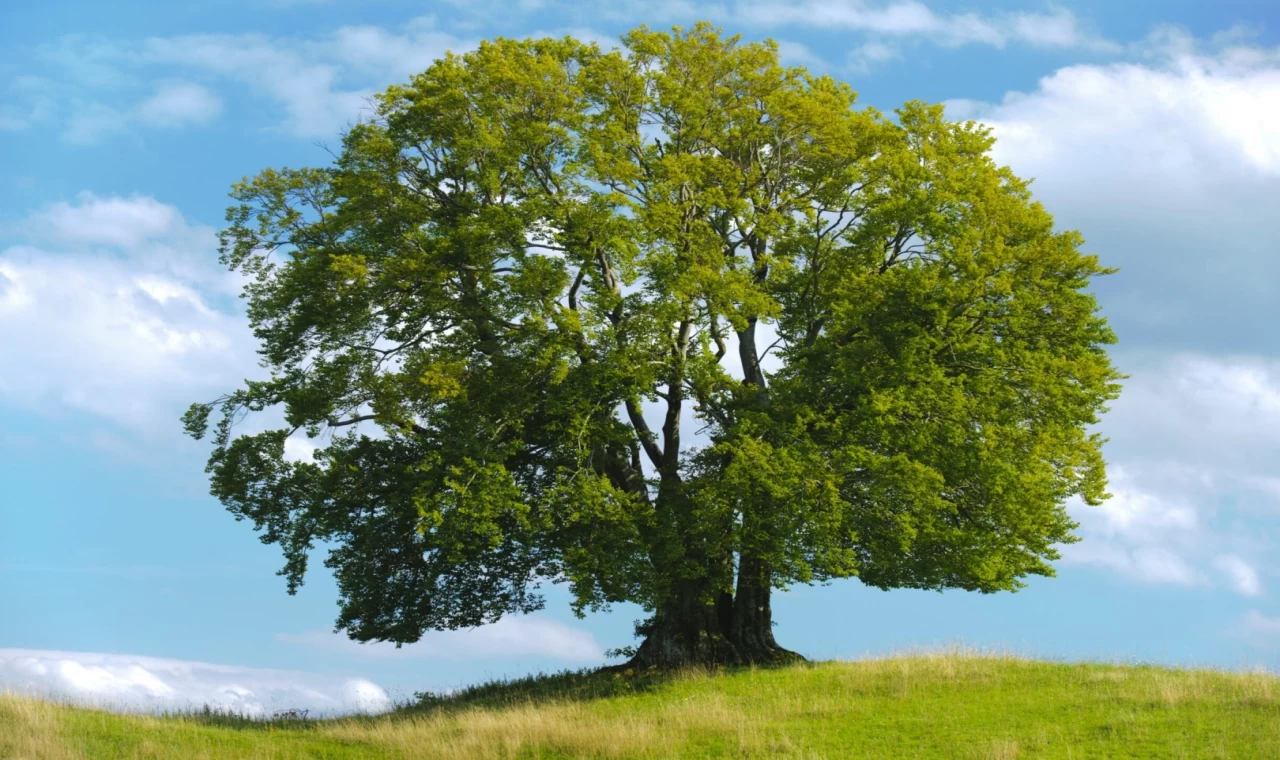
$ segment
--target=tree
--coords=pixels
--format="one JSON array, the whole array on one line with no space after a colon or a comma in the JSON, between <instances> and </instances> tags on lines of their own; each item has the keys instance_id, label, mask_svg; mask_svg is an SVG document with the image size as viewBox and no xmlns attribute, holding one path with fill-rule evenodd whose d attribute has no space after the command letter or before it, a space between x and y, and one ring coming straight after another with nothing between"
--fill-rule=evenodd
<instances>
[{"instance_id":1,"label":"tree","mask_svg":"<svg viewBox=\"0 0 1280 760\"><path fill-rule=\"evenodd\" d=\"M779 64L775 43L746 44L701 24L663 34L640 26L609 52L568 39L494 40L463 56L451 55L377 97L376 118L350 128L331 167L268 171L236 185L221 248L223 263L247 276L247 311L271 377L189 410L184 424L199 439L218 411L209 466L213 495L283 550L290 593L302 582L309 554L322 542L340 590L338 626L356 640L416 641L426 630L473 626L541 607L540 584L567 583L577 614L626 601L650 611L633 664L772 662L798 658L774 642L770 601L774 588L853 577L878 588L1017 590L1027 575L1051 576L1056 544L1077 540L1063 504L1074 495L1093 505L1106 497L1101 437L1086 431L1120 388L1104 348L1115 340L1086 286L1104 270L1076 232L1058 232L1023 180L991 161L988 129L945 119L942 107L910 101L891 119L856 103L848 85ZM283 428L234 436L237 421L274 406L283 409ZM285 459L285 440L299 430L327 441L310 462Z\"/></svg>"}]
</instances>

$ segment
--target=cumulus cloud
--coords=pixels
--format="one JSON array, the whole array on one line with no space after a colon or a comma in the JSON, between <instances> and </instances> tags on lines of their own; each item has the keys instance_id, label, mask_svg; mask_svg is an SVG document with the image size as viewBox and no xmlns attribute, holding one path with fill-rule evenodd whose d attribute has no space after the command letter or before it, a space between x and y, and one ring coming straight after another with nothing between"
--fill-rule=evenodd
<instances>
[{"instance_id":1,"label":"cumulus cloud","mask_svg":"<svg viewBox=\"0 0 1280 760\"><path fill-rule=\"evenodd\" d=\"M953 116L977 119L994 129L996 159L1035 181L1033 189L1063 227L1083 230L1090 250L1122 271L1095 286L1125 341L1153 345L1174 341L1186 351L1280 351L1280 334L1260 334L1256 327L1280 316L1272 284L1280 280L1280 262L1270 242L1280 236L1280 216L1274 213L1273 200L1280 192L1280 51L1232 43L1205 50L1185 36L1166 37L1153 44L1145 61L1067 66L1041 79L1035 91L1007 93L999 104L948 101Z\"/></svg>"},{"instance_id":2,"label":"cumulus cloud","mask_svg":"<svg viewBox=\"0 0 1280 760\"><path fill-rule=\"evenodd\" d=\"M309 462L313 460L313 456L318 447L305 437L301 435L296 434L285 439L284 452L284 458L288 461L294 461Z\"/></svg>"},{"instance_id":3,"label":"cumulus cloud","mask_svg":"<svg viewBox=\"0 0 1280 760\"><path fill-rule=\"evenodd\" d=\"M1198 527L1199 517L1194 506L1177 497L1165 497L1143 490L1135 485L1127 471L1122 466L1113 466L1109 472L1111 497L1097 507L1088 507L1079 502L1074 515L1090 533L1105 537L1152 538L1162 533L1194 531Z\"/></svg>"},{"instance_id":4,"label":"cumulus cloud","mask_svg":"<svg viewBox=\"0 0 1280 760\"><path fill-rule=\"evenodd\" d=\"M1264 593L1259 560L1277 552L1269 529L1258 528L1276 523L1279 495L1269 474L1280 452L1280 413L1271 399L1280 391L1280 375L1269 362L1256 358L1177 354L1133 363L1129 382L1100 427L1107 435L1111 498L1096 508L1074 499L1067 505L1079 524L1083 543L1063 547L1064 561L1108 567L1138 581L1224 587L1247 597Z\"/></svg>"},{"instance_id":5,"label":"cumulus cloud","mask_svg":"<svg viewBox=\"0 0 1280 760\"><path fill-rule=\"evenodd\" d=\"M0 378L0 402L48 412L64 409L87 411L139 429L173 424L178 409L205 394L219 392L243 378L253 365L253 345L243 318L223 306L238 289L239 281L217 265L213 230L187 223L177 210L150 197L101 197L85 193L74 203L56 203L30 215L15 228L28 241L0 251L0 355L7 357L6 370Z\"/></svg>"},{"instance_id":6,"label":"cumulus cloud","mask_svg":"<svg viewBox=\"0 0 1280 760\"><path fill-rule=\"evenodd\" d=\"M144 123L154 127L171 128L194 124L205 124L217 117L222 112L222 100L204 86L189 82L172 82L163 85L150 97L137 107L137 117Z\"/></svg>"},{"instance_id":7,"label":"cumulus cloud","mask_svg":"<svg viewBox=\"0 0 1280 760\"><path fill-rule=\"evenodd\" d=\"M331 652L375 658L438 658L461 659L488 658L499 656L534 656L574 662L590 662L604 660L604 652L590 632L547 619L527 616L505 616L495 623L466 630L429 632L419 642L396 648L394 644L382 642L364 644L351 640L344 635L323 631L313 631L300 634L278 634L277 639L283 642Z\"/></svg>"},{"instance_id":8,"label":"cumulus cloud","mask_svg":"<svg viewBox=\"0 0 1280 760\"><path fill-rule=\"evenodd\" d=\"M131 655L0 648L0 690L108 709L155 712L198 709L204 706L255 717L267 717L279 710L305 709L317 714L378 713L392 709L392 701L381 687L363 678L339 678L289 671L228 666L189 661Z\"/></svg>"},{"instance_id":9,"label":"cumulus cloud","mask_svg":"<svg viewBox=\"0 0 1280 760\"><path fill-rule=\"evenodd\" d=\"M100 197L90 193L82 193L74 204L64 201L59 201L31 214L22 226L22 230L29 239L62 243L133 247L148 241L168 237L185 232L181 213L175 208L148 196L121 197L117 196Z\"/></svg>"},{"instance_id":10,"label":"cumulus cloud","mask_svg":"<svg viewBox=\"0 0 1280 760\"><path fill-rule=\"evenodd\" d=\"M1119 362L1131 376L1103 423L1112 440L1109 446L1129 457L1195 462L1201 470L1218 473L1221 486L1232 485L1230 481L1266 491L1274 479L1274 463L1280 455L1280 360L1250 355L1212 355L1182 352L1160 356L1122 355Z\"/></svg>"},{"instance_id":11,"label":"cumulus cloud","mask_svg":"<svg viewBox=\"0 0 1280 760\"><path fill-rule=\"evenodd\" d=\"M1280 302L1273 296L1280 269L1271 241L1280 236L1280 219L1272 208L1280 183L1280 50L1251 46L1238 31L1206 42L1163 28L1139 45L1134 61L1066 66L1041 79L1033 91L1007 93L999 103L948 101L952 118L973 118L993 128L995 160L1036 181L1031 188L1062 227L1082 230L1087 250L1121 271L1092 286L1121 341L1112 356L1130 379L1097 430L1107 436L1114 498L1097 509L1069 503L1084 542L1064 548L1064 560L1106 567L1141 582L1222 588L1248 597L1261 594L1269 556L1277 556L1273 533L1278 495L1273 468L1280 451L1280 335L1260 327L1280 321Z\"/></svg>"}]
</instances>

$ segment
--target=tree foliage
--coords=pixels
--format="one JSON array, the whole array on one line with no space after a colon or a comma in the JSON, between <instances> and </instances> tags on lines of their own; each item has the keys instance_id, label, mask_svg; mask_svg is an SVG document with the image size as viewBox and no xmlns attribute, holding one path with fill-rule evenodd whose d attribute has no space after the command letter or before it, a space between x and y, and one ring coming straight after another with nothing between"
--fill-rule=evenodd
<instances>
[{"instance_id":1,"label":"tree foliage","mask_svg":"<svg viewBox=\"0 0 1280 760\"><path fill-rule=\"evenodd\" d=\"M409 82L378 95L376 119L351 127L331 167L271 170L236 185L221 248L226 265L249 276L248 313L271 377L189 410L186 428L199 439L217 411L209 469L214 495L283 550L290 591L302 582L309 554L322 543L341 594L338 625L358 640L416 641L425 630L471 626L541 606L540 583L566 582L578 613L626 601L652 611L638 659L644 664L765 659L781 653L770 633L770 589L852 576L879 588L1016 590L1027 575L1053 575L1054 545L1075 540L1064 503L1074 495L1093 505L1106 497L1100 437L1087 431L1122 380L1104 351L1115 340L1087 287L1105 269L1031 197L1027 182L992 162L987 128L946 120L942 107L910 101L890 117L856 104L848 85L779 64L774 43L745 44L704 24L664 34L641 26L608 52L568 39L494 40L463 56L449 55ZM233 429L246 413L282 408L284 428L236 436ZM324 441L312 462L285 459L285 439L300 431Z\"/></svg>"}]
</instances>

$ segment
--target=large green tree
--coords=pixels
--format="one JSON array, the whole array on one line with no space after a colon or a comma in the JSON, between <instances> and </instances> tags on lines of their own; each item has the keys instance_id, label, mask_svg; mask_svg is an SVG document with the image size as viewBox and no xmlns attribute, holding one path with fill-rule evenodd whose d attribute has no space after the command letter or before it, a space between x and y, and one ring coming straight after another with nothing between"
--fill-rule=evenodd
<instances>
[{"instance_id":1,"label":"large green tree","mask_svg":"<svg viewBox=\"0 0 1280 760\"><path fill-rule=\"evenodd\" d=\"M1086 432L1122 380L1103 349L1115 340L1086 287L1105 270L1031 198L1027 183L993 162L986 128L946 120L941 106L909 102L891 118L856 105L848 85L780 64L774 43L745 44L704 24L663 34L641 26L610 52L569 39L494 40L463 56L451 55L377 98L377 118L350 128L332 166L268 171L237 185L222 242L223 262L248 276L247 309L271 377L190 409L184 423L198 439L213 420L212 493L283 549L289 590L296 589L318 544L340 588L338 627L355 639L414 642L427 630L473 626L541 607L540 584L566 583L578 614L629 601L649 611L633 661L644 666L790 659L773 637L769 595L787 585L853 577L878 588L1017 590L1027 575L1053 575L1054 545L1076 540L1063 503L1074 495L1094 505L1107 496L1100 437ZM284 410L281 429L237 436L237 421L274 406ZM299 430L323 440L312 462L285 459L285 439Z\"/></svg>"}]
</instances>

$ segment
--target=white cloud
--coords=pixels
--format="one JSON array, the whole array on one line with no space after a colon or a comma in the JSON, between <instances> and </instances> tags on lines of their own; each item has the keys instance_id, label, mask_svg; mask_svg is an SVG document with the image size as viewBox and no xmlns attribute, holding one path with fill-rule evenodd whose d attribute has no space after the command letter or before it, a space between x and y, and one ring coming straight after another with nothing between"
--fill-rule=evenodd
<instances>
[{"instance_id":1,"label":"white cloud","mask_svg":"<svg viewBox=\"0 0 1280 760\"><path fill-rule=\"evenodd\" d=\"M62 243L133 247L152 239L170 236L178 232L183 225L182 215L177 209L147 196L116 196L100 197L90 193L80 193L76 204L60 201L30 215L22 229L29 239Z\"/></svg>"},{"instance_id":2,"label":"white cloud","mask_svg":"<svg viewBox=\"0 0 1280 760\"><path fill-rule=\"evenodd\" d=\"M306 709L321 714L385 712L393 707L390 698L378 685L364 679L327 677L298 672L218 665L198 662L129 655L42 650L0 649L0 689L29 695L118 710L155 711L200 709L205 706L260 718L286 709Z\"/></svg>"},{"instance_id":3,"label":"white cloud","mask_svg":"<svg viewBox=\"0 0 1280 760\"><path fill-rule=\"evenodd\" d=\"M1063 547L1065 561L1108 567L1139 581L1188 585L1210 584L1210 578L1244 596L1259 596L1263 591L1259 568L1244 558L1274 556L1277 548L1266 525L1276 523L1274 503L1280 490L1271 474L1280 451L1280 376L1272 362L1250 357L1216 357L1180 353L1157 360L1134 358L1129 369L1132 377L1099 428L1107 435L1111 499L1091 508L1074 498L1067 507L1079 524L1083 543Z\"/></svg>"},{"instance_id":4,"label":"white cloud","mask_svg":"<svg viewBox=\"0 0 1280 760\"><path fill-rule=\"evenodd\" d=\"M313 631L300 634L278 634L277 639L283 642L328 651L374 658L434 658L467 659L513 656L535 656L575 662L590 662L604 660L604 652L589 631L565 625L553 620L527 616L505 616L495 623L472 629L429 632L417 643L405 645L397 649L393 643L381 642L364 644L351 640L344 635L323 631Z\"/></svg>"},{"instance_id":5,"label":"white cloud","mask_svg":"<svg viewBox=\"0 0 1280 760\"><path fill-rule=\"evenodd\" d=\"M189 82L172 82L163 85L149 98L137 107L137 118L150 126L169 128L184 126L190 124L205 124L217 117L222 112L222 100L204 86Z\"/></svg>"},{"instance_id":6,"label":"white cloud","mask_svg":"<svg viewBox=\"0 0 1280 760\"><path fill-rule=\"evenodd\" d=\"M868 3L861 0L769 0L738 3L736 10L736 19L753 25L814 27L826 30L856 30L894 37L918 37L931 39L945 45L982 44L1001 47L1014 42L1049 48L1087 48L1114 51L1120 47L1083 30L1072 12L1064 8L1056 8L1050 13L1023 12L986 16L975 13L939 14L923 3L915 0L900 0L886 4Z\"/></svg>"},{"instance_id":7,"label":"white cloud","mask_svg":"<svg viewBox=\"0 0 1280 760\"><path fill-rule=\"evenodd\" d=\"M1246 635L1269 639L1280 638L1280 617L1269 617L1256 610L1251 610L1245 616L1240 625L1240 632Z\"/></svg>"},{"instance_id":8,"label":"white cloud","mask_svg":"<svg viewBox=\"0 0 1280 760\"><path fill-rule=\"evenodd\" d=\"M1062 550L1064 561L1106 567L1140 582L1184 586L1198 586L1204 583L1203 574L1192 566L1183 556L1168 548L1156 546L1127 547L1115 542L1087 539L1083 542L1066 546Z\"/></svg>"},{"instance_id":9,"label":"white cloud","mask_svg":"<svg viewBox=\"0 0 1280 760\"><path fill-rule=\"evenodd\" d=\"M788 66L802 66L816 69L826 67L826 62L818 55L805 45L796 41L777 40L779 58L782 64Z\"/></svg>"},{"instance_id":10,"label":"white cloud","mask_svg":"<svg viewBox=\"0 0 1280 760\"><path fill-rule=\"evenodd\" d=\"M287 115L283 127L295 135L307 137L333 137L345 126L368 114L367 100L377 91L422 70L448 50L462 52L475 44L437 30L429 17L409 21L398 34L373 26L346 26L315 40L268 37L260 34L222 35L197 35L149 39L137 57L140 63L187 67L209 75L225 77L248 86L251 91L282 104Z\"/></svg>"},{"instance_id":11,"label":"white cloud","mask_svg":"<svg viewBox=\"0 0 1280 760\"><path fill-rule=\"evenodd\" d=\"M861 73L869 71L873 64L879 63L900 57L901 53L896 47L879 40L871 40L851 50L847 57L847 64L851 70Z\"/></svg>"},{"instance_id":12,"label":"white cloud","mask_svg":"<svg viewBox=\"0 0 1280 760\"><path fill-rule=\"evenodd\" d=\"M463 52L475 45L438 29L432 17L419 17L408 22L399 33L391 32L381 27L369 25L345 26L336 30L328 41L321 43L323 52L348 67L377 78L398 81L425 70L448 51Z\"/></svg>"},{"instance_id":13,"label":"white cloud","mask_svg":"<svg viewBox=\"0 0 1280 760\"><path fill-rule=\"evenodd\" d=\"M367 25L342 27L311 37L280 37L254 33L186 35L131 41L69 35L40 48L31 65L52 66L56 74L34 89L26 80L42 79L23 73L9 89L23 88L13 104L0 106L0 129L20 130L55 113L63 122L63 138L72 144L91 145L137 126L168 128L207 123L222 113L223 101L207 87L189 80L234 82L283 108L283 118L277 126L298 137L330 138L368 113L368 100L373 94L426 68L449 49L461 53L477 44L436 28L432 17L420 17L394 29Z\"/></svg>"},{"instance_id":14,"label":"white cloud","mask_svg":"<svg viewBox=\"0 0 1280 760\"><path fill-rule=\"evenodd\" d=\"M1187 352L1156 358L1133 355L1120 362L1131 376L1104 423L1114 446L1131 455L1195 462L1200 466L1264 491L1280 453L1280 361L1254 356L1212 356Z\"/></svg>"},{"instance_id":15,"label":"white cloud","mask_svg":"<svg viewBox=\"0 0 1280 760\"><path fill-rule=\"evenodd\" d=\"M1112 466L1108 473L1110 481L1109 491L1113 496L1097 507L1090 507L1077 500L1072 502L1072 514L1089 533L1107 538L1122 537L1149 540L1169 531L1194 531L1198 526L1198 517L1195 507L1180 499L1163 497L1136 487L1122 466Z\"/></svg>"},{"instance_id":16,"label":"white cloud","mask_svg":"<svg viewBox=\"0 0 1280 760\"><path fill-rule=\"evenodd\" d=\"M1251 597L1261 596L1263 591L1257 570L1251 565L1237 555L1227 554L1218 557L1215 561L1215 567L1227 577L1232 587L1241 595Z\"/></svg>"},{"instance_id":17,"label":"white cloud","mask_svg":"<svg viewBox=\"0 0 1280 760\"><path fill-rule=\"evenodd\" d=\"M256 34L239 35L200 35L150 39L140 57L151 64L184 66L208 74L230 78L248 86L251 91L279 102L286 111L285 128L298 136L331 137L345 124L356 121L372 89L348 88L342 86L340 69L332 63L319 60L305 54L288 43Z\"/></svg>"},{"instance_id":18,"label":"white cloud","mask_svg":"<svg viewBox=\"0 0 1280 760\"><path fill-rule=\"evenodd\" d=\"M239 280L217 265L212 229L188 225L177 210L148 197L101 197L85 194L73 204L57 203L35 213L15 228L38 245L19 245L0 251L0 355L6 356L6 370L0 377L0 402L52 414L66 409L90 412L141 429L171 428L184 405L224 391L253 371L253 344L243 318L216 305L238 290Z\"/></svg>"},{"instance_id":19,"label":"white cloud","mask_svg":"<svg viewBox=\"0 0 1280 760\"><path fill-rule=\"evenodd\" d=\"M51 83L43 78L30 75L10 76L8 90L11 94L4 103L0 103L0 130L9 131L22 131L44 121L52 115L55 104L54 99L50 97Z\"/></svg>"},{"instance_id":20,"label":"white cloud","mask_svg":"<svg viewBox=\"0 0 1280 760\"><path fill-rule=\"evenodd\" d=\"M1260 326L1280 320L1274 293L1280 267L1271 242L1280 236L1280 219L1272 209L1280 182L1280 51L1240 45L1240 34L1218 38L1212 51L1177 30L1162 30L1144 43L1143 62L1068 66L1042 79L1032 92L1009 92L999 104L948 101L951 116L977 119L993 128L996 160L1035 180L1033 190L1062 227L1080 229L1104 265L1121 267L1120 274L1099 280L1093 287L1121 342L1115 363L1131 376L1098 429L1110 438L1106 453L1113 466L1112 500L1096 509L1070 504L1085 541L1064 548L1064 559L1107 567L1144 582L1207 586L1211 579L1247 597L1263 592L1258 569L1241 558L1277 556L1268 526L1275 522L1274 464L1280 456L1280 363L1274 358L1280 339Z\"/></svg>"},{"instance_id":21,"label":"white cloud","mask_svg":"<svg viewBox=\"0 0 1280 760\"><path fill-rule=\"evenodd\" d=\"M317 446L301 435L295 435L285 439L284 452L284 458L288 461L296 461L309 462L313 460L313 456L317 449Z\"/></svg>"},{"instance_id":22,"label":"white cloud","mask_svg":"<svg viewBox=\"0 0 1280 760\"><path fill-rule=\"evenodd\" d=\"M1105 265L1120 267L1120 273L1097 283L1108 314L1130 344L1168 340L1176 334L1182 348L1207 351L1258 350L1263 342L1280 350L1280 336L1258 336L1259 320L1274 317L1274 283L1280 281L1280 261L1270 242L1280 237L1280 215L1274 213L1274 198L1280 195L1280 50L1237 46L1201 52L1191 40L1182 37L1156 44L1148 62L1067 66L1042 79L1034 91L1007 93L998 105L961 100L947 101L951 113L987 123L997 139L993 157L1022 176L1036 178L1033 190L1062 227L1080 229Z\"/></svg>"}]
</instances>

